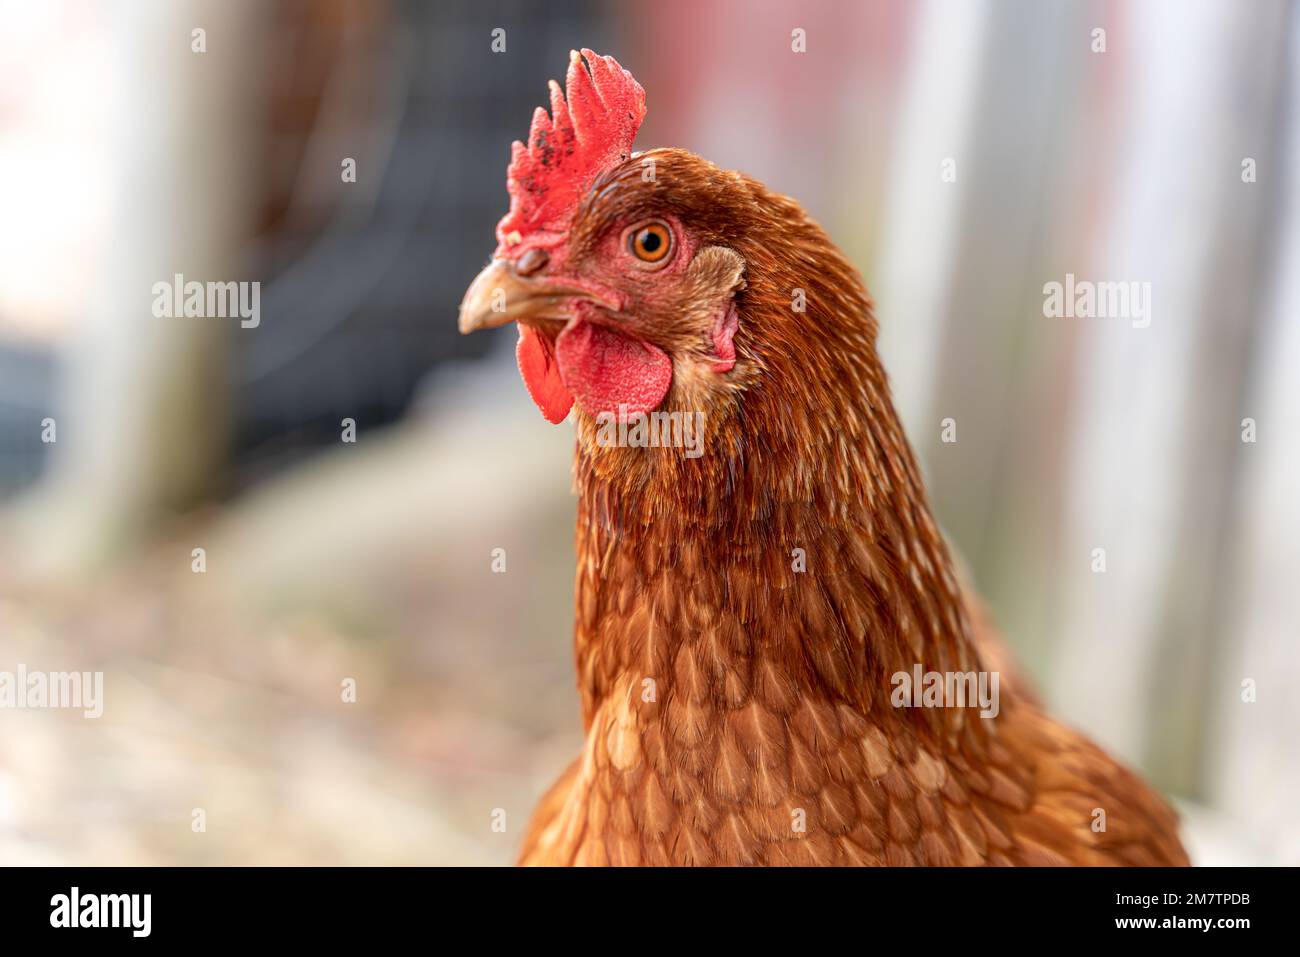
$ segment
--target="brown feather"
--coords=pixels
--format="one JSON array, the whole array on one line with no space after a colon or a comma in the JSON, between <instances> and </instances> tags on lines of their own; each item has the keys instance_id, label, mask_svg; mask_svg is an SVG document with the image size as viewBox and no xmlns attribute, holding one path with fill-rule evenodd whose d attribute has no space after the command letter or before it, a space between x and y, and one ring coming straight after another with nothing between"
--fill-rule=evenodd
<instances>
[{"instance_id":1,"label":"brown feather","mask_svg":"<svg viewBox=\"0 0 1300 957\"><path fill-rule=\"evenodd\" d=\"M646 183L637 156L598 179L573 218L568 242L574 262L597 249L613 225L644 215L676 217L699 242L682 301L656 321L655 342L675 357L674 378L663 411L707 410L708 452L692 460L676 449L605 448L596 441L594 420L578 410L574 480L578 497L575 647L587 747L539 806L520 855L526 864L1186 864L1173 813L1158 795L1088 741L1045 716L1015 676L1002 686L1000 715L985 721L969 709L897 709L890 704L890 676L920 663L926 670L959 671L1009 667L994 627L960 580L928 507L916 461L901 428L875 348L876 324L870 300L850 264L796 203L680 150L658 150L656 178ZM735 368L721 378L696 365L700 321L733 295L739 309ZM789 558L796 547L806 552L807 570L796 571ZM1093 832L1093 808L1106 810L1107 831ZM789 308L796 287L806 293L806 312ZM646 677L659 689L651 702L640 694Z\"/></svg>"}]
</instances>

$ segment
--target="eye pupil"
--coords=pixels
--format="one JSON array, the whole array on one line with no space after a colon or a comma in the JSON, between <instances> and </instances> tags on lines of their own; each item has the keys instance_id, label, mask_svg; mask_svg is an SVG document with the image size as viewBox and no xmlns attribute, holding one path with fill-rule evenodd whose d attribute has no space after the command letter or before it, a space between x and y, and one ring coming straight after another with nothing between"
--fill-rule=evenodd
<instances>
[{"instance_id":1,"label":"eye pupil","mask_svg":"<svg viewBox=\"0 0 1300 957\"><path fill-rule=\"evenodd\" d=\"M629 235L628 242L632 254L644 263L657 266L668 261L672 246L672 236L667 226L660 222L651 222L633 230Z\"/></svg>"}]
</instances>

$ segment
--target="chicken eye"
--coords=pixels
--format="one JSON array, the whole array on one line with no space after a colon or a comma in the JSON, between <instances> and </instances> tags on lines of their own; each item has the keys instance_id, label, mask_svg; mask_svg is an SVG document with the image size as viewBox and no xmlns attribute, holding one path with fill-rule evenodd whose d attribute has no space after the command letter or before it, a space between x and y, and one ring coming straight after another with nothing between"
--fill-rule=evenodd
<instances>
[{"instance_id":1,"label":"chicken eye","mask_svg":"<svg viewBox=\"0 0 1300 957\"><path fill-rule=\"evenodd\" d=\"M659 221L651 221L633 228L628 232L628 248L635 258L646 265L657 266L666 263L673 244L673 235L671 229L665 224Z\"/></svg>"}]
</instances>

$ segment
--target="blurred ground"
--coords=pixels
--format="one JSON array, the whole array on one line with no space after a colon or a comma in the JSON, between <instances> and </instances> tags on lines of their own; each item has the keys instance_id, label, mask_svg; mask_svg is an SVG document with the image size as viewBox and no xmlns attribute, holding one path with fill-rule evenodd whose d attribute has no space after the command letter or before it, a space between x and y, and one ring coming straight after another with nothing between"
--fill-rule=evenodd
<instances>
[{"instance_id":1,"label":"blurred ground","mask_svg":"<svg viewBox=\"0 0 1300 957\"><path fill-rule=\"evenodd\" d=\"M59 711L7 712L0 750L0 864L496 864L509 862L532 803L579 746L579 722L571 659L572 559L554 560L572 536L568 434L540 427L526 402L479 405L462 390L443 388L438 422L423 415L311 461L225 508L186 520L111 568L72 580L34 581L8 535L0 549L0 580L20 583L0 596L0 661L36 669L105 670L105 714L98 721ZM207 549L207 573L190 571L192 548ZM357 703L341 702L341 681L357 678ZM490 573L490 553L506 548L507 572ZM206 809L207 831L191 832L193 808ZM506 810L506 834L490 830L494 808ZM511 369L502 366L499 387L519 388ZM488 430L498 441L473 441Z\"/></svg>"}]
</instances>

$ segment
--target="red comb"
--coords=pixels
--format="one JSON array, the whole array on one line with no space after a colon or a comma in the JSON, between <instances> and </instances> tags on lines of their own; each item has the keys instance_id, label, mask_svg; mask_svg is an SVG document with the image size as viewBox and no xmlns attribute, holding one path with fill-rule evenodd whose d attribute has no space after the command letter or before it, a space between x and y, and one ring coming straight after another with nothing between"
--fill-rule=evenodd
<instances>
[{"instance_id":1,"label":"red comb","mask_svg":"<svg viewBox=\"0 0 1300 957\"><path fill-rule=\"evenodd\" d=\"M513 144L507 186L511 199L510 210L497 226L498 256L530 235L563 230L579 198L599 174L627 158L645 112L644 88L612 58L585 49L571 53L564 94L553 80L549 83L552 117L540 106L534 113L527 147L517 141Z\"/></svg>"}]
</instances>

